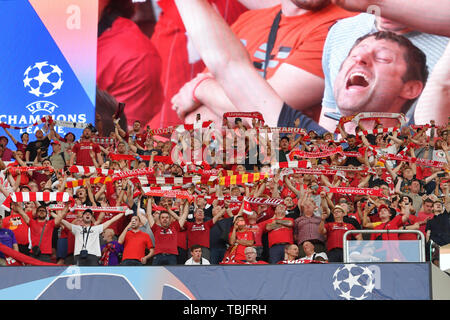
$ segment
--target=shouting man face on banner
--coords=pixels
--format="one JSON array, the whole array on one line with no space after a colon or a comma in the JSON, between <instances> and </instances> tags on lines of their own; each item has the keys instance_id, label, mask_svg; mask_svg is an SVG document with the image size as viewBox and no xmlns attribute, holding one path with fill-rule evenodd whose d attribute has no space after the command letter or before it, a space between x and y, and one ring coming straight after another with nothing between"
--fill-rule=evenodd
<instances>
[{"instance_id":1,"label":"shouting man face on banner","mask_svg":"<svg viewBox=\"0 0 450 320\"><path fill-rule=\"evenodd\" d=\"M428 74L426 63L426 58L423 52L412 44L408 39L390 32L379 32L359 38L341 67L335 83L335 98L344 117L361 112L406 112L415 99L419 97L425 85Z\"/></svg>"}]
</instances>

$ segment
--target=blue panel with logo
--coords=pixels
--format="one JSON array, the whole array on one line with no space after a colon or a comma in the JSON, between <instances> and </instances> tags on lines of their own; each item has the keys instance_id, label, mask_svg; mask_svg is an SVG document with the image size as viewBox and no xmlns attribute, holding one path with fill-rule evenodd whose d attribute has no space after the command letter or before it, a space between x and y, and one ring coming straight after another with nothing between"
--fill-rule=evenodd
<instances>
[{"instance_id":1,"label":"blue panel with logo","mask_svg":"<svg viewBox=\"0 0 450 320\"><path fill-rule=\"evenodd\" d=\"M84 123L94 122L94 113L95 107L59 48L28 0L2 0L0 4L0 36L2 47L0 54L0 105L0 122L17 127L28 127L46 115L52 115L54 120ZM10 131L20 143L20 133L25 132L33 134L39 127L30 127L25 129ZM57 132L61 135L67 134L67 128L58 127ZM79 137L81 132L76 129L69 129ZM15 150L14 146L10 141L8 145L10 149ZM31 137L29 141L33 141L35 137Z\"/></svg>"},{"instance_id":2,"label":"blue panel with logo","mask_svg":"<svg viewBox=\"0 0 450 320\"><path fill-rule=\"evenodd\" d=\"M430 264L426 263L343 264L330 264L315 265L310 264L292 265L258 265L204 266L142 267L119 267L16 267L0 268L0 300L62 299L129 300L141 299L146 300L184 300L188 299L205 300L427 300L431 299ZM23 279L24 274L28 275Z\"/></svg>"}]
</instances>

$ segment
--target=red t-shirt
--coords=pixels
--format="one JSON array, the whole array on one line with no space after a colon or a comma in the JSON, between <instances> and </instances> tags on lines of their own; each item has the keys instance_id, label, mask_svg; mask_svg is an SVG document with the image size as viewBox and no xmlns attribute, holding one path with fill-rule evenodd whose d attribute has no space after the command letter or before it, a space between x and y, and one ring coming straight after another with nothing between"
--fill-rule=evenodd
<instances>
[{"instance_id":1,"label":"red t-shirt","mask_svg":"<svg viewBox=\"0 0 450 320\"><path fill-rule=\"evenodd\" d=\"M287 227L280 227L280 228L268 231L268 237L269 247L271 247L276 244L285 243L293 243L293 231L294 221L292 218L288 218L284 217L286 218L280 219L286 221L290 221L292 222L292 226L291 228ZM275 220L281 220L274 217L270 219L265 221L260 225L265 227L264 228Z\"/></svg>"},{"instance_id":2,"label":"red t-shirt","mask_svg":"<svg viewBox=\"0 0 450 320\"><path fill-rule=\"evenodd\" d=\"M140 147L145 148L145 144L144 144L147 138L147 133L145 132L143 133L139 133L135 135L132 135L130 136L133 140L133 136L134 136L134 140Z\"/></svg>"},{"instance_id":3,"label":"red t-shirt","mask_svg":"<svg viewBox=\"0 0 450 320\"><path fill-rule=\"evenodd\" d=\"M182 249L186 250L188 249L187 242L187 232L184 225L183 229L182 230L178 232L177 239L177 246Z\"/></svg>"},{"instance_id":4,"label":"red t-shirt","mask_svg":"<svg viewBox=\"0 0 450 320\"><path fill-rule=\"evenodd\" d=\"M121 217L121 218L113 223L108 227L114 230L115 235L120 235L122 232L125 226L126 217L124 216ZM104 217L102 221L102 223L104 223L112 219L118 213L104 212ZM95 213L94 216L97 220L100 214L101 213Z\"/></svg>"},{"instance_id":5,"label":"red t-shirt","mask_svg":"<svg viewBox=\"0 0 450 320\"><path fill-rule=\"evenodd\" d=\"M264 227L260 224L255 224L253 225L247 224L246 228L254 233L254 239L255 241L254 246L258 247L262 246L262 235L264 231Z\"/></svg>"},{"instance_id":6,"label":"red t-shirt","mask_svg":"<svg viewBox=\"0 0 450 320\"><path fill-rule=\"evenodd\" d=\"M334 5L330 5L327 7L317 11L310 11L304 14L296 16L282 16L277 33L276 39L271 56L271 60L267 72L267 78L270 79L282 64L286 63L322 78L324 78L322 67L322 58L323 48L329 28L339 19L346 18L355 14L344 10ZM255 67L262 74L265 56L263 45L267 43L268 36L275 17L281 8L281 4L270 8L256 10L251 10L242 14L232 27L233 31L244 44ZM320 114L320 108L311 108L309 111L316 109L313 113L307 112L308 116Z\"/></svg>"},{"instance_id":7,"label":"red t-shirt","mask_svg":"<svg viewBox=\"0 0 450 320\"><path fill-rule=\"evenodd\" d=\"M17 151L22 151L22 152L25 156L27 145L20 142L18 142L15 144Z\"/></svg>"},{"instance_id":8,"label":"red t-shirt","mask_svg":"<svg viewBox=\"0 0 450 320\"><path fill-rule=\"evenodd\" d=\"M252 231L248 230L243 230L245 231L236 231L236 240L254 240L254 235ZM244 260L246 259L245 252L245 248L248 246L241 245L237 245L237 247L235 251L235 261ZM229 239L230 239L232 232L232 230L229 234Z\"/></svg>"},{"instance_id":9,"label":"red t-shirt","mask_svg":"<svg viewBox=\"0 0 450 320\"><path fill-rule=\"evenodd\" d=\"M164 98L163 90L160 79L161 75L161 59L155 47L150 40L133 21L120 17L114 21L111 27L98 38L97 53L97 84L100 89L106 91L119 101L125 103L124 113L127 119L128 125L132 125L135 120L139 120L143 125L147 125L154 115L159 112Z\"/></svg>"},{"instance_id":10,"label":"red t-shirt","mask_svg":"<svg viewBox=\"0 0 450 320\"><path fill-rule=\"evenodd\" d=\"M67 238L68 244L68 249L67 253L71 255L74 251L75 238L74 234L70 230L66 228L61 223L61 231L60 238L65 239L63 238ZM68 212L65 218L64 218L67 222L72 223L77 218L78 214L75 212Z\"/></svg>"},{"instance_id":11,"label":"red t-shirt","mask_svg":"<svg viewBox=\"0 0 450 320\"><path fill-rule=\"evenodd\" d=\"M374 230L396 230L400 228L403 224L402 221L402 215L399 214L391 220L385 223L380 223L374 227ZM371 234L371 240L374 240L381 235L381 239L384 240L398 240L399 238L397 233L392 233L386 234Z\"/></svg>"},{"instance_id":12,"label":"red t-shirt","mask_svg":"<svg viewBox=\"0 0 450 320\"><path fill-rule=\"evenodd\" d=\"M433 218L434 217L434 213L432 213L428 214L422 211L420 212L418 212L417 216L418 222L421 222L429 220ZM421 231L425 236L426 234L426 223L425 223L421 225L420 224L419 231Z\"/></svg>"},{"instance_id":13,"label":"red t-shirt","mask_svg":"<svg viewBox=\"0 0 450 320\"><path fill-rule=\"evenodd\" d=\"M178 255L178 251L177 247L178 241L178 234L180 230L180 225L177 221L173 221L167 229L163 228L155 223L151 228L154 234L155 240L155 250L154 255L158 254L163 253Z\"/></svg>"},{"instance_id":14,"label":"red t-shirt","mask_svg":"<svg viewBox=\"0 0 450 320\"><path fill-rule=\"evenodd\" d=\"M399 241L400 240L417 240L417 235L412 233L401 233L403 234L398 234ZM407 221L405 223L401 224L406 227L414 224L419 221L417 216L410 214Z\"/></svg>"},{"instance_id":15,"label":"red t-shirt","mask_svg":"<svg viewBox=\"0 0 450 320\"><path fill-rule=\"evenodd\" d=\"M52 254L52 241L53 231L55 227L55 220L43 221L39 221L35 219L30 219L29 225L31 232L31 238L32 246L38 246L44 225L45 225L45 229L43 235L41 243L40 248L42 254Z\"/></svg>"},{"instance_id":16,"label":"red t-shirt","mask_svg":"<svg viewBox=\"0 0 450 320\"><path fill-rule=\"evenodd\" d=\"M9 229L13 231L18 244L23 245L25 245L29 243L28 234L29 227L25 222L20 214L14 213L9 216L3 219L3 228ZM31 211L26 213L29 217L31 220L32 218L32 213Z\"/></svg>"},{"instance_id":17,"label":"red t-shirt","mask_svg":"<svg viewBox=\"0 0 450 320\"><path fill-rule=\"evenodd\" d=\"M329 251L335 248L343 248L343 236L347 231L351 230L355 230L354 226L352 224L341 222L332 222L330 223L326 223L325 226L324 226L327 232L327 250Z\"/></svg>"},{"instance_id":18,"label":"red t-shirt","mask_svg":"<svg viewBox=\"0 0 450 320\"><path fill-rule=\"evenodd\" d=\"M194 222L186 222L185 225L187 230L188 248L191 248L194 244L209 248L210 244L210 240L209 236L210 234L210 230L214 224L212 219L205 222L198 224Z\"/></svg>"},{"instance_id":19,"label":"red t-shirt","mask_svg":"<svg viewBox=\"0 0 450 320\"><path fill-rule=\"evenodd\" d=\"M145 255L145 249L149 249L154 248L149 235L144 232L139 230L136 232L129 230L125 236L124 243L123 260L132 259L141 260Z\"/></svg>"},{"instance_id":20,"label":"red t-shirt","mask_svg":"<svg viewBox=\"0 0 450 320\"><path fill-rule=\"evenodd\" d=\"M94 164L90 155L90 151L92 150L95 154L97 154L101 152L99 145L94 143L90 141L80 141L75 144L72 149L72 152L74 152L76 156L76 162L75 160L76 165L85 166L94 166Z\"/></svg>"}]
</instances>

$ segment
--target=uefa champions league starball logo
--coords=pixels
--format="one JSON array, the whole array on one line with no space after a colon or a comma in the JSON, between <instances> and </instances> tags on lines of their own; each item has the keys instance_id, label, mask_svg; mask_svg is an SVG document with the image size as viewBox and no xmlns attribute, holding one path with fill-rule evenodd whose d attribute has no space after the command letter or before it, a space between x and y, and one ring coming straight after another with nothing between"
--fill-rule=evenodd
<instances>
[{"instance_id":1,"label":"uefa champions league starball logo","mask_svg":"<svg viewBox=\"0 0 450 320\"><path fill-rule=\"evenodd\" d=\"M353 264L347 264L338 268L333 275L333 287L338 296L347 300L362 300L367 299L375 287L375 281L374 276L371 270L367 268Z\"/></svg>"},{"instance_id":2,"label":"uefa champions league starball logo","mask_svg":"<svg viewBox=\"0 0 450 320\"><path fill-rule=\"evenodd\" d=\"M24 73L24 81L23 79L24 86L28 91L30 93L38 97L49 97L57 93L61 88L63 84L62 75L62 70L56 65L49 64L46 60L43 62L38 62L33 65L28 67Z\"/></svg>"}]
</instances>

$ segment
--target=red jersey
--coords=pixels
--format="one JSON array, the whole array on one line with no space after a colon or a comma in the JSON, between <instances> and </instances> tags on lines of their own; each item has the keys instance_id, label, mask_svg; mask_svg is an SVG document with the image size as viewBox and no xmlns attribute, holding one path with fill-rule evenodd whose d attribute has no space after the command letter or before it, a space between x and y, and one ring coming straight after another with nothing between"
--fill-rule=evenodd
<instances>
[{"instance_id":1,"label":"red jersey","mask_svg":"<svg viewBox=\"0 0 450 320\"><path fill-rule=\"evenodd\" d=\"M194 244L209 248L210 246L210 240L209 236L210 234L210 230L214 224L212 219L205 222L198 224L194 222L186 222L185 225L187 230L188 248L191 248Z\"/></svg>"},{"instance_id":2,"label":"red jersey","mask_svg":"<svg viewBox=\"0 0 450 320\"><path fill-rule=\"evenodd\" d=\"M53 231L55 227L55 220L43 221L39 221L35 219L30 219L29 225L31 233L31 238L32 246L38 246L41 236L44 225L45 225L45 229L43 235L40 247L42 254L52 254L52 241Z\"/></svg>"},{"instance_id":3,"label":"red jersey","mask_svg":"<svg viewBox=\"0 0 450 320\"><path fill-rule=\"evenodd\" d=\"M427 221L433 218L434 217L434 213L432 213L428 214L422 211L420 213L419 211L417 215L418 221L418 222L422 222ZM426 223L424 223L420 225L419 230L420 231L425 235L426 235Z\"/></svg>"},{"instance_id":4,"label":"red jersey","mask_svg":"<svg viewBox=\"0 0 450 320\"><path fill-rule=\"evenodd\" d=\"M126 217L124 216L118 220L113 223L108 227L114 230L115 235L120 235L122 232L125 226L123 225L125 224L124 221L126 221ZM102 221L102 223L106 222L112 219L117 213L105 212L104 213L104 217ZM94 216L97 220L100 213L95 213Z\"/></svg>"},{"instance_id":5,"label":"red jersey","mask_svg":"<svg viewBox=\"0 0 450 320\"><path fill-rule=\"evenodd\" d=\"M280 228L268 231L268 237L269 247L271 247L276 244L285 243L293 243L293 231L294 221L292 218L288 218L278 219L274 217L261 224L266 228L268 223L269 224L276 220L290 221L292 222L292 226L291 228L287 227L280 227Z\"/></svg>"},{"instance_id":6,"label":"red jersey","mask_svg":"<svg viewBox=\"0 0 450 320\"><path fill-rule=\"evenodd\" d=\"M335 248L343 248L343 237L346 232L350 230L356 230L352 224L341 222L332 222L330 223L326 223L325 226L324 226L327 232L327 250L329 251Z\"/></svg>"},{"instance_id":7,"label":"red jersey","mask_svg":"<svg viewBox=\"0 0 450 320\"><path fill-rule=\"evenodd\" d=\"M236 240L254 240L254 235L252 231L248 230L243 230L245 231L236 231ZM235 255L234 261L242 260L246 260L245 251L246 246L242 245L237 245L237 246L234 253ZM229 239L232 233L232 232L229 233Z\"/></svg>"},{"instance_id":8,"label":"red jersey","mask_svg":"<svg viewBox=\"0 0 450 320\"><path fill-rule=\"evenodd\" d=\"M255 241L254 246L258 247L262 246L262 235L264 231L264 227L260 224L255 224L251 225L247 224L246 228L251 231L253 232Z\"/></svg>"},{"instance_id":9,"label":"red jersey","mask_svg":"<svg viewBox=\"0 0 450 320\"><path fill-rule=\"evenodd\" d=\"M125 236L124 243L123 260L131 259L140 260L145 256L145 249L150 249L154 247L148 234L144 232L139 230L135 233L133 230L129 230Z\"/></svg>"},{"instance_id":10,"label":"red jersey","mask_svg":"<svg viewBox=\"0 0 450 320\"><path fill-rule=\"evenodd\" d=\"M417 234L413 233L401 233L403 234L398 234L399 241L400 240L417 240ZM404 228L405 227L413 225L417 222L419 222L419 218L414 215L410 214L407 221L403 223Z\"/></svg>"},{"instance_id":11,"label":"red jersey","mask_svg":"<svg viewBox=\"0 0 450 320\"><path fill-rule=\"evenodd\" d=\"M375 226L374 230L397 230L403 225L402 220L403 216L399 214L391 220L385 223L380 222L379 224ZM399 240L398 233L391 233L387 234L385 233L383 234L371 234L371 241L377 239L380 235L382 240Z\"/></svg>"},{"instance_id":12,"label":"red jersey","mask_svg":"<svg viewBox=\"0 0 450 320\"><path fill-rule=\"evenodd\" d=\"M177 221L173 221L167 229L160 226L155 223L151 228L154 234L155 240L155 250L154 255L158 254L163 253L178 255L178 249L177 247L178 241L177 237L180 230L180 225Z\"/></svg>"},{"instance_id":13,"label":"red jersey","mask_svg":"<svg viewBox=\"0 0 450 320\"><path fill-rule=\"evenodd\" d=\"M118 17L113 23L111 27L98 38L97 63L97 82L99 89L106 91L119 101L125 103L124 113L127 119L128 125L132 125L134 121L139 120L143 125L147 124L160 109L164 98L162 86L160 81L161 71L161 59L155 47L150 40L139 28L134 22L126 18Z\"/></svg>"},{"instance_id":14,"label":"red jersey","mask_svg":"<svg viewBox=\"0 0 450 320\"><path fill-rule=\"evenodd\" d=\"M11 215L3 219L3 228L12 230L13 231L18 244L25 245L29 243L28 235L29 227L25 222L20 214L14 213L11 214ZM32 212L27 212L26 214L28 215L31 220L32 218Z\"/></svg>"},{"instance_id":15,"label":"red jersey","mask_svg":"<svg viewBox=\"0 0 450 320\"><path fill-rule=\"evenodd\" d=\"M182 230L178 232L177 239L177 246L182 249L186 250L188 249L187 242L187 232L184 225Z\"/></svg>"},{"instance_id":16,"label":"red jersey","mask_svg":"<svg viewBox=\"0 0 450 320\"><path fill-rule=\"evenodd\" d=\"M70 230L66 228L61 223L61 231L60 238L67 238L68 240L68 249L67 253L71 255L74 251L75 238L74 234ZM76 220L78 216L78 212L71 212L69 211L64 219L68 222L72 223Z\"/></svg>"},{"instance_id":17,"label":"red jersey","mask_svg":"<svg viewBox=\"0 0 450 320\"><path fill-rule=\"evenodd\" d=\"M147 134L146 132L142 132L142 133L135 134L131 134L130 136L132 139L134 141L141 147L145 149L145 144L144 144L147 138Z\"/></svg>"},{"instance_id":18,"label":"red jersey","mask_svg":"<svg viewBox=\"0 0 450 320\"><path fill-rule=\"evenodd\" d=\"M22 152L25 156L27 145L20 142L18 142L15 144L17 151L22 151Z\"/></svg>"},{"instance_id":19,"label":"red jersey","mask_svg":"<svg viewBox=\"0 0 450 320\"><path fill-rule=\"evenodd\" d=\"M286 63L322 78L324 78L322 67L322 58L323 48L329 28L339 19L346 18L355 14L344 10L331 4L325 8L315 11L310 11L304 14L296 16L286 16L282 15L272 53L270 63L267 68L267 79L271 78L282 64ZM257 10L251 10L242 14L232 27L233 31L244 44L255 67L262 75L263 71L265 56L265 47L271 27L276 16L281 9L281 5L269 8ZM317 119L320 114L320 108L315 107L302 111L306 114L313 118Z\"/></svg>"},{"instance_id":20,"label":"red jersey","mask_svg":"<svg viewBox=\"0 0 450 320\"><path fill-rule=\"evenodd\" d=\"M100 153L101 152L100 147L96 144L90 141L80 141L75 144L72 149L72 152L74 152L76 156L76 162L75 160L76 165L85 166L94 166L93 160L92 159L90 155L90 151L92 151L96 154Z\"/></svg>"}]
</instances>

